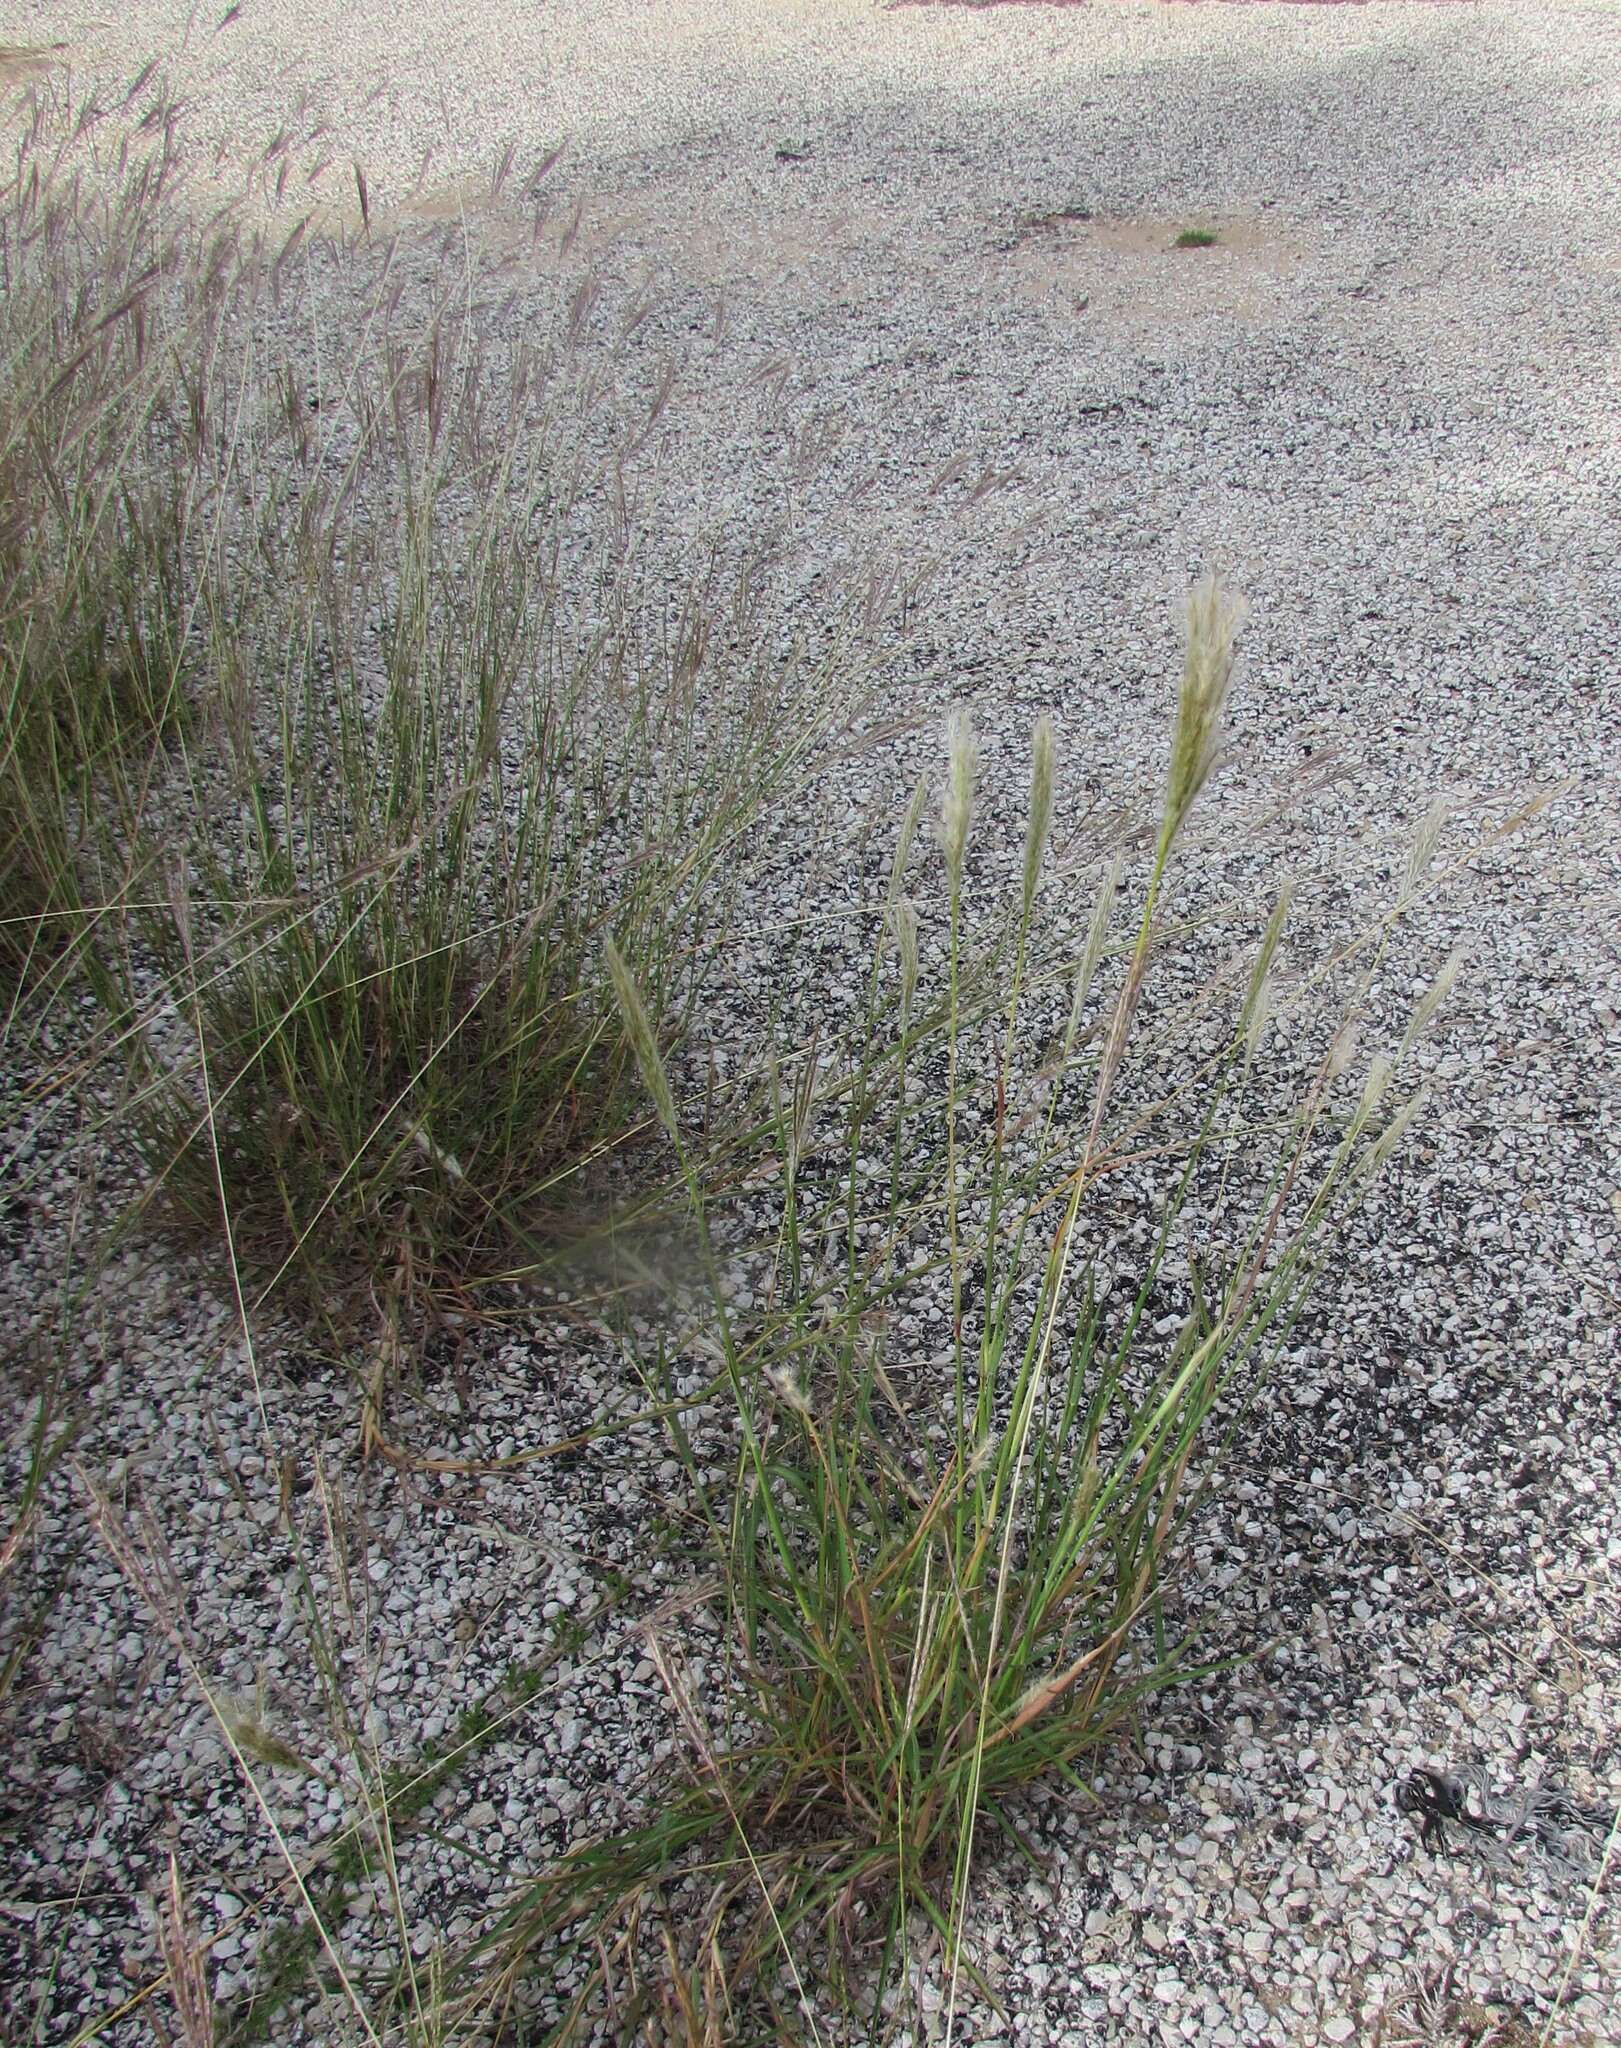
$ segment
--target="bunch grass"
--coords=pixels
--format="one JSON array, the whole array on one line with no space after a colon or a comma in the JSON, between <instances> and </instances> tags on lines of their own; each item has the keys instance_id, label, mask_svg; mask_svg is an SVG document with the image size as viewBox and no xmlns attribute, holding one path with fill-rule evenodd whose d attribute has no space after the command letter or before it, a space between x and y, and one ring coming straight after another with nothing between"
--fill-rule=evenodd
<instances>
[{"instance_id":1,"label":"bunch grass","mask_svg":"<svg viewBox=\"0 0 1621 2048\"><path fill-rule=\"evenodd\" d=\"M324 1314L472 1298L488 1284L534 1274L638 1205L624 1163L649 1109L601 968L605 937L634 962L665 1051L682 1032L741 884L742 856L849 696L850 634L783 662L761 623L764 552L724 586L704 567L653 595L587 440L609 404L605 377L578 375L569 343L494 357L477 335L463 279L405 292L396 248L329 250L299 226L278 241L231 205L198 230L167 119L150 158L123 157L92 181L74 169L104 116L90 107L64 140L39 108L0 195L0 460L9 506L0 541L0 951L13 979L8 1041L24 1051L50 1013L87 990L101 1022L80 1069L119 1077L116 1123L150 1177L143 1212L221 1241L257 1301L279 1287ZM634 433L610 460L621 508Z\"/></svg>"},{"instance_id":2,"label":"bunch grass","mask_svg":"<svg viewBox=\"0 0 1621 2048\"><path fill-rule=\"evenodd\" d=\"M108 810L137 809L152 757L176 739L186 708L180 673L178 559L186 508L181 494L154 486L148 464L166 435L180 379L158 340L149 309L178 265L164 200L174 171L168 135L107 185L81 176L75 155L101 114L88 106L66 139L37 100L0 189L0 733L0 968L16 988L70 977L100 907L93 859L96 819ZM200 290L172 310L165 339L188 359L207 361L216 304Z\"/></svg>"},{"instance_id":3,"label":"bunch grass","mask_svg":"<svg viewBox=\"0 0 1621 2048\"><path fill-rule=\"evenodd\" d=\"M721 1588L720 1650L695 1622L709 1682L696 1681L670 1618L648 1636L690 1759L686 1786L659 1790L656 1819L573 1855L518 1901L491 1945L515 1974L585 1936L618 1961L589 1979L602 1998L677 1872L708 1901L667 1996L690 2000L698 1959L725 1950L741 2038L881 2038L886 2010L918 1993L926 1958L944 1959L947 2039L958 2024L965 1974L986 1997L968 1942L970 1892L986 1829L1026 1854L1025 1796L1043 1781L1087 1799L1098 1758L1170 1687L1212 1667L1176 1585L1186 1530L1220 1451L1304 1304L1330 1219L1384 1161L1411 1107L1376 1124L1391 1068L1377 1061L1353 1107L1338 1100L1349 1034L1337 1031L1290 1115L1257 1132L1241 1119L1288 907L1280 897L1220 1045L1145 1105L1131 1062L1161 935L1160 897L1176 843L1216 761L1241 609L1210 582L1194 589L1161 825L1136 923L1115 931L1118 870L1104 876L1057 1052L1026 1034L1040 951L1040 887L1054 805L1056 736L1046 720L1034 731L1023 859L999 943L965 944L978 748L963 716L950 723L938 835L944 886L943 987L920 1004L917 906L905 892L920 804L903 818L866 1011L835 1048L813 1044L793 1081L771 1078L778 1222L756 1262L753 1313L738 1313L715 1212L632 970L611 962L629 1040L684 1176L705 1263L709 1334L700 1347L721 1362L735 1462L729 1491L713 1483L713 1444L673 1429L704 1535L701 1584ZM1158 1171L1157 1228L1127 1292L1104 1298L1087 1249L1105 1240L1091 1216L1117 1175ZM1219 1218L1225 1260L1187 1259L1184 1210L1227 1186L1239 1147L1246 1214ZM892 1350L884 1333L929 1300L949 1299L949 1350L932 1364ZM593 2009L589 1986L555 2008L551 2040L583 2038ZM919 1070L945 1074L938 1101L906 1085ZM995 1111L970 1137L964 1109L989 1093ZM1185 1306L1168 1332L1162 1304L1180 1291Z\"/></svg>"}]
</instances>

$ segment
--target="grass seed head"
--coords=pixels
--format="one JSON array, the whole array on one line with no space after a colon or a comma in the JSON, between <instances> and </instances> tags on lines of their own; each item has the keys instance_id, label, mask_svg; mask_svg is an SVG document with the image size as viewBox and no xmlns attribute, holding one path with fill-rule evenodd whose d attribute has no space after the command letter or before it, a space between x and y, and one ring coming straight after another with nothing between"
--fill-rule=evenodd
<instances>
[{"instance_id":1,"label":"grass seed head","mask_svg":"<svg viewBox=\"0 0 1621 2048\"><path fill-rule=\"evenodd\" d=\"M1372 1058L1352 1124L1353 1131L1361 1131L1376 1112L1388 1088L1393 1072L1393 1064L1389 1058L1381 1054Z\"/></svg>"},{"instance_id":2,"label":"grass seed head","mask_svg":"<svg viewBox=\"0 0 1621 2048\"><path fill-rule=\"evenodd\" d=\"M186 1898L175 1853L172 1848L169 1855L168 1882L157 1912L159 1949L168 1973L169 1992L175 2006L183 2048L213 2048L216 2037L214 2008L208 1990L205 1954Z\"/></svg>"},{"instance_id":3,"label":"grass seed head","mask_svg":"<svg viewBox=\"0 0 1621 2048\"><path fill-rule=\"evenodd\" d=\"M1247 613L1242 600L1226 591L1214 576L1205 576L1187 595L1185 619L1185 656L1158 854L1162 864L1217 759L1221 738L1221 725L1235 660L1235 641Z\"/></svg>"},{"instance_id":4,"label":"grass seed head","mask_svg":"<svg viewBox=\"0 0 1621 2048\"><path fill-rule=\"evenodd\" d=\"M1273 1012L1273 1001L1271 972L1289 910L1291 890L1285 883L1269 918L1249 983L1240 1019L1240 1033L1245 1043L1245 1069L1248 1073L1266 1026Z\"/></svg>"},{"instance_id":5,"label":"grass seed head","mask_svg":"<svg viewBox=\"0 0 1621 2048\"><path fill-rule=\"evenodd\" d=\"M812 1413L809 1400L797 1377L786 1366L774 1365L766 1369L767 1382L783 1405L802 1419L809 1420Z\"/></svg>"},{"instance_id":6,"label":"grass seed head","mask_svg":"<svg viewBox=\"0 0 1621 2048\"><path fill-rule=\"evenodd\" d=\"M1064 1041L1064 1060L1066 1064L1071 1055L1106 941L1109 923L1117 898L1124 869L1123 859L1117 856L1109 865L1099 885L1082 960L1077 974Z\"/></svg>"},{"instance_id":7,"label":"grass seed head","mask_svg":"<svg viewBox=\"0 0 1621 2048\"><path fill-rule=\"evenodd\" d=\"M978 749L969 714L961 709L952 714L947 727L948 775L940 826L941 844L945 854L953 901L960 895L961 877L972 810L978 763Z\"/></svg>"},{"instance_id":8,"label":"grass seed head","mask_svg":"<svg viewBox=\"0 0 1621 2048\"><path fill-rule=\"evenodd\" d=\"M1432 803L1415 837L1402 890L1398 902L1398 908L1405 908L1412 903L1433 862L1449 812L1446 798L1438 796Z\"/></svg>"},{"instance_id":9,"label":"grass seed head","mask_svg":"<svg viewBox=\"0 0 1621 2048\"><path fill-rule=\"evenodd\" d=\"M1381 1172L1404 1137L1409 1126L1424 1107L1428 1098L1428 1090L1422 1088L1392 1116L1387 1125L1367 1147L1359 1163L1361 1171L1370 1178Z\"/></svg>"},{"instance_id":10,"label":"grass seed head","mask_svg":"<svg viewBox=\"0 0 1621 2048\"><path fill-rule=\"evenodd\" d=\"M1036 888L1052 816L1055 749L1054 725L1050 714L1043 713L1033 732L1030 796L1023 874L1023 908L1028 917Z\"/></svg>"},{"instance_id":11,"label":"grass seed head","mask_svg":"<svg viewBox=\"0 0 1621 2048\"><path fill-rule=\"evenodd\" d=\"M928 780L924 777L919 780L903 816L890 876L886 901L892 905L900 898L916 832L927 798Z\"/></svg>"},{"instance_id":12,"label":"grass seed head","mask_svg":"<svg viewBox=\"0 0 1621 2048\"><path fill-rule=\"evenodd\" d=\"M1274 1005L1273 986L1270 976L1264 976L1252 990L1246 1006L1243 1021L1244 1053L1244 1074L1248 1076L1267 1026L1271 1019Z\"/></svg>"},{"instance_id":13,"label":"grass seed head","mask_svg":"<svg viewBox=\"0 0 1621 2048\"><path fill-rule=\"evenodd\" d=\"M1402 1041L1399 1057L1404 1056L1429 1025L1450 994L1463 964L1463 949L1457 948L1449 955L1435 979L1416 1005Z\"/></svg>"},{"instance_id":14,"label":"grass seed head","mask_svg":"<svg viewBox=\"0 0 1621 2048\"><path fill-rule=\"evenodd\" d=\"M892 905L889 915L899 961L901 981L901 1003L903 1027L910 1019L919 976L918 917L915 903L909 898L903 898Z\"/></svg>"},{"instance_id":15,"label":"grass seed head","mask_svg":"<svg viewBox=\"0 0 1621 2048\"><path fill-rule=\"evenodd\" d=\"M673 1140L679 1136L674 1099L649 1014L635 981L616 944L610 939L604 941L604 954L622 1018L635 1060L662 1123Z\"/></svg>"},{"instance_id":16,"label":"grass seed head","mask_svg":"<svg viewBox=\"0 0 1621 2048\"><path fill-rule=\"evenodd\" d=\"M1336 1080L1348 1070L1356 1054L1360 1040L1358 1021L1354 1018L1348 1018L1337 1028L1331 1041L1325 1064L1327 1080Z\"/></svg>"}]
</instances>

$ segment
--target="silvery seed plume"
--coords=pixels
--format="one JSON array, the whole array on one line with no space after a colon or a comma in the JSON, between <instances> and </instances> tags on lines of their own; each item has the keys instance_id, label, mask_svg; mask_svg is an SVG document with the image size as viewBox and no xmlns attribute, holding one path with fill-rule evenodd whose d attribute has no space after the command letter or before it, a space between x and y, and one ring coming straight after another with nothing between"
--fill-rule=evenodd
<instances>
[{"instance_id":1,"label":"silvery seed plume","mask_svg":"<svg viewBox=\"0 0 1621 2048\"><path fill-rule=\"evenodd\" d=\"M1336 1080L1348 1070L1356 1054L1360 1041L1360 1029L1356 1018L1348 1018L1338 1027L1331 1042L1325 1064L1325 1073L1328 1080Z\"/></svg>"},{"instance_id":2,"label":"silvery seed plume","mask_svg":"<svg viewBox=\"0 0 1621 2048\"><path fill-rule=\"evenodd\" d=\"M1432 803L1416 835L1409 859L1404 885L1398 900L1398 908L1406 908L1413 900L1433 861L1448 814L1446 798L1438 796Z\"/></svg>"},{"instance_id":3,"label":"silvery seed plume","mask_svg":"<svg viewBox=\"0 0 1621 2048\"><path fill-rule=\"evenodd\" d=\"M785 1366L773 1365L766 1368L766 1378L773 1390L786 1407L799 1416L809 1419L812 1413L809 1400L798 1378Z\"/></svg>"},{"instance_id":4,"label":"silvery seed plume","mask_svg":"<svg viewBox=\"0 0 1621 2048\"><path fill-rule=\"evenodd\" d=\"M1291 895L1290 885L1285 884L1269 918L1250 980L1240 1019L1240 1031L1245 1043L1244 1071L1247 1079L1260 1040L1273 1009L1271 972L1289 910Z\"/></svg>"},{"instance_id":5,"label":"silvery seed plume","mask_svg":"<svg viewBox=\"0 0 1621 2048\"><path fill-rule=\"evenodd\" d=\"M1352 1135L1360 1133L1376 1111L1386 1092L1394 1070L1392 1061L1382 1053L1371 1060L1361 1096L1351 1123Z\"/></svg>"},{"instance_id":6,"label":"silvery seed plume","mask_svg":"<svg viewBox=\"0 0 1621 2048\"><path fill-rule=\"evenodd\" d=\"M1421 1089L1395 1113L1388 1124L1368 1146L1358 1164L1361 1171L1371 1177L1381 1171L1403 1138L1409 1125L1427 1102L1428 1090Z\"/></svg>"},{"instance_id":7,"label":"silvery seed plume","mask_svg":"<svg viewBox=\"0 0 1621 2048\"><path fill-rule=\"evenodd\" d=\"M948 776L940 824L941 843L945 855L953 900L960 894L961 875L972 808L979 754L969 714L961 709L952 714L947 726Z\"/></svg>"},{"instance_id":8,"label":"silvery seed plume","mask_svg":"<svg viewBox=\"0 0 1621 2048\"><path fill-rule=\"evenodd\" d=\"M1164 812L1156 858L1162 865L1217 757L1221 737L1220 728L1235 659L1235 640L1247 613L1242 600L1227 593L1214 576L1206 576L1188 594L1185 619L1186 649Z\"/></svg>"},{"instance_id":9,"label":"silvery seed plume","mask_svg":"<svg viewBox=\"0 0 1621 2048\"><path fill-rule=\"evenodd\" d=\"M1463 964L1463 950L1459 947L1450 954L1428 990L1423 994L1415 1008L1401 1043L1398 1059L1404 1056L1422 1034L1450 993Z\"/></svg>"},{"instance_id":10,"label":"silvery seed plume","mask_svg":"<svg viewBox=\"0 0 1621 2048\"><path fill-rule=\"evenodd\" d=\"M889 919L898 954L901 980L901 1005L903 1030L910 1019L919 975L918 932L918 917L915 903L909 898L902 898L891 905Z\"/></svg>"},{"instance_id":11,"label":"silvery seed plume","mask_svg":"<svg viewBox=\"0 0 1621 2048\"><path fill-rule=\"evenodd\" d=\"M221 1722L231 1742L245 1755L269 1767L316 1779L323 1776L318 1767L277 1734L266 1720L262 1699L248 1700L222 1693L218 1705Z\"/></svg>"},{"instance_id":12,"label":"silvery seed plume","mask_svg":"<svg viewBox=\"0 0 1621 2048\"><path fill-rule=\"evenodd\" d=\"M411 1138L416 1147L449 1178L456 1181L463 1181L466 1177L465 1170L457 1157L439 1147L424 1127L419 1124L412 1127Z\"/></svg>"},{"instance_id":13,"label":"silvery seed plume","mask_svg":"<svg viewBox=\"0 0 1621 2048\"><path fill-rule=\"evenodd\" d=\"M891 870L886 900L889 905L895 904L900 897L916 831L927 798L928 781L925 775L919 781L904 813Z\"/></svg>"},{"instance_id":14,"label":"silvery seed plume","mask_svg":"<svg viewBox=\"0 0 1621 2048\"><path fill-rule=\"evenodd\" d=\"M604 953L622 1018L638 1066L660 1118L672 1139L678 1139L678 1127L673 1096L646 1007L631 972L612 939L604 941Z\"/></svg>"},{"instance_id":15,"label":"silvery seed plume","mask_svg":"<svg viewBox=\"0 0 1621 2048\"><path fill-rule=\"evenodd\" d=\"M1099 885L1082 960L1075 984L1070 1012L1063 1042L1063 1064L1067 1065L1072 1054L1076 1037L1106 940L1109 921L1117 898L1124 867L1123 859L1118 856L1110 864Z\"/></svg>"},{"instance_id":16,"label":"silvery seed plume","mask_svg":"<svg viewBox=\"0 0 1621 2048\"><path fill-rule=\"evenodd\" d=\"M1033 731L1030 799L1023 871L1023 910L1028 917L1038 880L1052 814L1055 748L1054 728L1051 715L1043 713Z\"/></svg>"},{"instance_id":17,"label":"silvery seed plume","mask_svg":"<svg viewBox=\"0 0 1621 2048\"><path fill-rule=\"evenodd\" d=\"M1241 1017L1241 1030L1248 1036L1251 1015L1266 985L1288 915L1292 893L1291 886L1286 883L1281 891L1267 923L1250 980Z\"/></svg>"},{"instance_id":18,"label":"silvery seed plume","mask_svg":"<svg viewBox=\"0 0 1621 2048\"><path fill-rule=\"evenodd\" d=\"M1244 1051L1243 1076L1247 1082L1253 1066L1253 1062L1273 1013L1273 983L1268 975L1252 991L1243 1020Z\"/></svg>"}]
</instances>

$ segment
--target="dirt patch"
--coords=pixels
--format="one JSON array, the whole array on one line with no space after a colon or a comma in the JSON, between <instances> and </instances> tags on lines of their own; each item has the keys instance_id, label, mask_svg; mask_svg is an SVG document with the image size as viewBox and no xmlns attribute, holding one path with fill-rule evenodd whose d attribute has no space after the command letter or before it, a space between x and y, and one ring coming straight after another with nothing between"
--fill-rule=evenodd
<instances>
[{"instance_id":1,"label":"dirt patch","mask_svg":"<svg viewBox=\"0 0 1621 2048\"><path fill-rule=\"evenodd\" d=\"M1079 205L1021 218L1011 234L994 244L988 258L1018 295L1062 305L1118 331L1181 329L1215 318L1248 328L1267 326L1282 304L1282 287L1297 274L1314 251L1306 233L1274 225L1265 215L1199 219L1095 218ZM1176 246L1190 230L1209 231L1214 239L1206 246Z\"/></svg>"}]
</instances>

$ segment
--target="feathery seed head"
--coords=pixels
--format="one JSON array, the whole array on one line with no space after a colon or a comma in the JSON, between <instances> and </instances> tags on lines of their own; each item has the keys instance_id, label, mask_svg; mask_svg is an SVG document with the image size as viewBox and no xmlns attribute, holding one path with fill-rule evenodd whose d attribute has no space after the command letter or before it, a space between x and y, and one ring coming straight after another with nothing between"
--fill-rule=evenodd
<instances>
[{"instance_id":1,"label":"feathery seed head","mask_svg":"<svg viewBox=\"0 0 1621 2048\"><path fill-rule=\"evenodd\" d=\"M1398 908L1406 908L1414 900L1419 888L1433 861L1448 814L1448 804L1444 797L1436 796L1415 837L1402 890L1398 899Z\"/></svg>"},{"instance_id":2,"label":"feathery seed head","mask_svg":"<svg viewBox=\"0 0 1621 2048\"><path fill-rule=\"evenodd\" d=\"M809 1400L798 1378L784 1366L773 1364L766 1367L766 1378L773 1391L789 1410L804 1419L810 1419L812 1411Z\"/></svg>"},{"instance_id":3,"label":"feathery seed head","mask_svg":"<svg viewBox=\"0 0 1621 2048\"><path fill-rule=\"evenodd\" d=\"M978 763L978 751L969 714L960 709L952 714L947 727L948 775L940 826L941 844L945 854L953 899L959 894Z\"/></svg>"},{"instance_id":4,"label":"feathery seed head","mask_svg":"<svg viewBox=\"0 0 1621 2048\"><path fill-rule=\"evenodd\" d=\"M1249 1050L1246 1058L1253 1056L1254 1047L1265 1020L1264 1016L1257 1022L1258 1013L1263 1009L1270 1016L1271 1002L1269 991L1270 973L1288 914L1292 895L1291 885L1286 883L1280 893L1266 926L1241 1015L1241 1028Z\"/></svg>"},{"instance_id":5,"label":"feathery seed head","mask_svg":"<svg viewBox=\"0 0 1621 2048\"><path fill-rule=\"evenodd\" d=\"M1387 1089L1393 1073L1393 1064L1389 1058L1381 1054L1372 1058L1358 1106L1352 1120L1352 1130L1357 1133L1364 1127L1376 1111Z\"/></svg>"},{"instance_id":6,"label":"feathery seed head","mask_svg":"<svg viewBox=\"0 0 1621 2048\"><path fill-rule=\"evenodd\" d=\"M1023 903L1025 915L1029 913L1039 875L1052 815L1055 751L1054 725L1050 714L1043 713L1033 731L1030 800L1023 873Z\"/></svg>"},{"instance_id":7,"label":"feathery seed head","mask_svg":"<svg viewBox=\"0 0 1621 2048\"><path fill-rule=\"evenodd\" d=\"M909 898L903 898L891 905L889 919L897 950L901 979L901 1003L903 1028L909 1022L917 985L919 969L918 946L918 918L915 903Z\"/></svg>"},{"instance_id":8,"label":"feathery seed head","mask_svg":"<svg viewBox=\"0 0 1621 2048\"><path fill-rule=\"evenodd\" d=\"M1215 762L1220 744L1220 727L1235 660L1235 640L1247 614L1243 600L1226 592L1214 576L1203 577L1187 595L1185 618L1185 659L1157 858L1164 859Z\"/></svg>"},{"instance_id":9,"label":"feathery seed head","mask_svg":"<svg viewBox=\"0 0 1621 2048\"><path fill-rule=\"evenodd\" d=\"M1270 976L1265 974L1257 986L1253 984L1246 1004L1242 1022L1245 1048L1244 1061L1244 1074L1247 1079L1264 1033L1273 1013L1273 984Z\"/></svg>"},{"instance_id":10,"label":"feathery seed head","mask_svg":"<svg viewBox=\"0 0 1621 2048\"><path fill-rule=\"evenodd\" d=\"M1421 1089L1396 1112L1385 1127L1366 1148L1359 1163L1360 1170L1371 1177L1381 1171L1404 1136L1410 1124L1426 1103L1429 1091Z\"/></svg>"},{"instance_id":11,"label":"feathery seed head","mask_svg":"<svg viewBox=\"0 0 1621 2048\"><path fill-rule=\"evenodd\" d=\"M604 940L604 952L622 1019L636 1062L661 1120L672 1139L679 1138L673 1095L658 1047L655 1034L639 989L612 938Z\"/></svg>"},{"instance_id":12,"label":"feathery seed head","mask_svg":"<svg viewBox=\"0 0 1621 2048\"><path fill-rule=\"evenodd\" d=\"M412 1141L421 1152L449 1178L455 1181L463 1181L466 1177L464 1168L455 1156L439 1147L425 1128L418 1123L411 1130Z\"/></svg>"},{"instance_id":13,"label":"feathery seed head","mask_svg":"<svg viewBox=\"0 0 1621 2048\"><path fill-rule=\"evenodd\" d=\"M1360 1037L1357 1021L1353 1018L1347 1018L1336 1031L1330 1045L1325 1065L1326 1077L1329 1081L1337 1079L1348 1070L1356 1053Z\"/></svg>"},{"instance_id":14,"label":"feathery seed head","mask_svg":"<svg viewBox=\"0 0 1621 2048\"><path fill-rule=\"evenodd\" d=\"M1463 948L1457 948L1450 954L1428 990L1423 994L1415 1008L1403 1038L1398 1058L1403 1057L1427 1027L1449 994L1462 967L1464 957Z\"/></svg>"},{"instance_id":15,"label":"feathery seed head","mask_svg":"<svg viewBox=\"0 0 1621 2048\"><path fill-rule=\"evenodd\" d=\"M1070 1014L1064 1038L1063 1058L1066 1065L1072 1053L1079 1026L1106 941L1109 921L1118 893L1124 866L1123 859L1117 855L1104 874L1095 901L1086 944L1074 989Z\"/></svg>"},{"instance_id":16,"label":"feathery seed head","mask_svg":"<svg viewBox=\"0 0 1621 2048\"><path fill-rule=\"evenodd\" d=\"M266 1721L262 1696L251 1701L232 1696L221 1696L218 1702L219 1716L229 1741L246 1755L273 1768L287 1770L306 1776L318 1775L313 1765L279 1735Z\"/></svg>"},{"instance_id":17,"label":"feathery seed head","mask_svg":"<svg viewBox=\"0 0 1621 2048\"><path fill-rule=\"evenodd\" d=\"M903 816L890 876L886 901L892 906L900 897L916 831L928 795L928 781L926 775L919 780Z\"/></svg>"}]
</instances>

